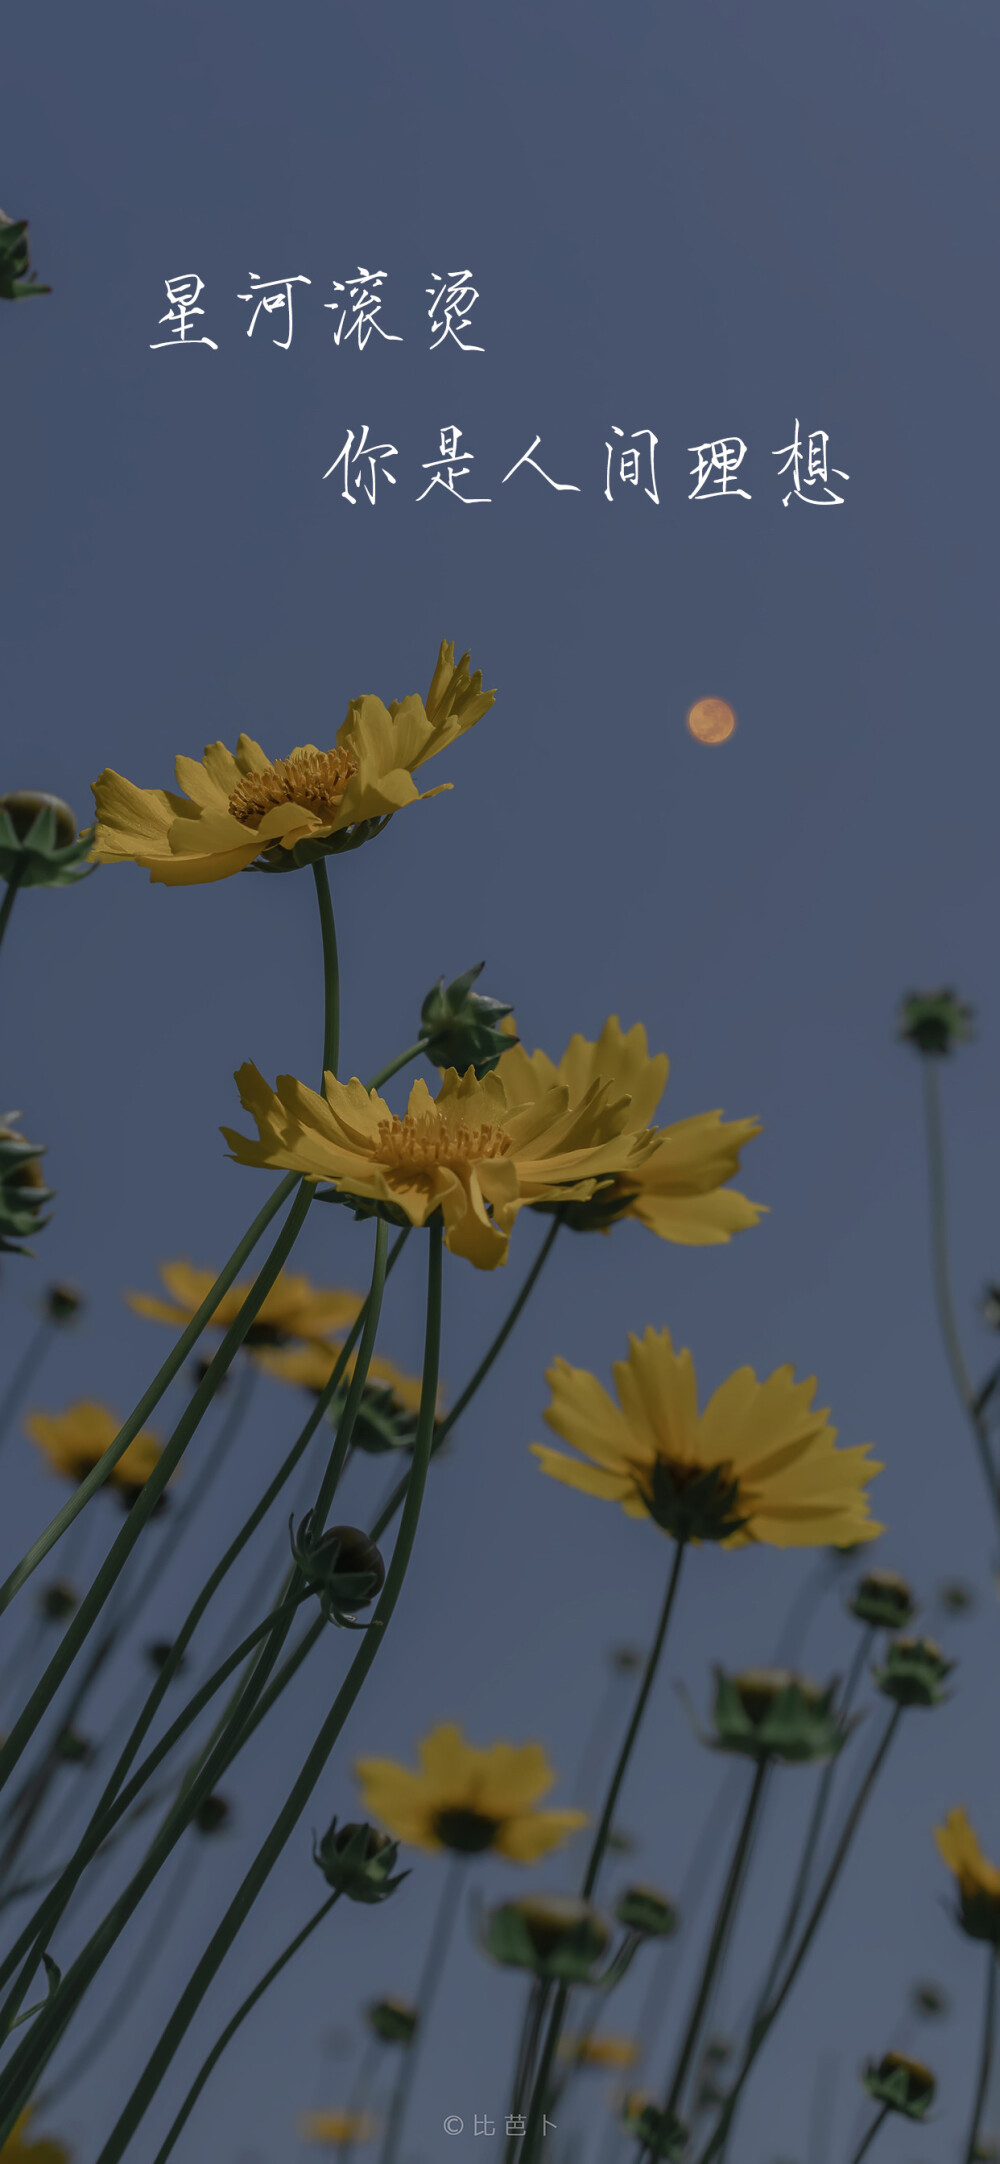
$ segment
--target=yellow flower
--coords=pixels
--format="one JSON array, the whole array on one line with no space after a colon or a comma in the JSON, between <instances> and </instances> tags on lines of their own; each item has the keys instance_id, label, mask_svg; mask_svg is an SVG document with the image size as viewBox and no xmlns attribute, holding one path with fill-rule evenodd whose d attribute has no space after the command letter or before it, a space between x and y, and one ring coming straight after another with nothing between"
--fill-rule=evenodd
<instances>
[{"instance_id":1,"label":"yellow flower","mask_svg":"<svg viewBox=\"0 0 1000 2164\"><path fill-rule=\"evenodd\" d=\"M482 1749L465 1742L457 1725L445 1724L437 1726L418 1746L421 1770L417 1773L390 1760L368 1759L356 1763L366 1810L397 1838L426 1849L446 1848L463 1855L492 1851L519 1863L531 1863L560 1845L588 1820L579 1810L539 1810L533 1807L551 1788L556 1777L540 1744L514 1746L501 1742Z\"/></svg>"},{"instance_id":2,"label":"yellow flower","mask_svg":"<svg viewBox=\"0 0 1000 2164\"><path fill-rule=\"evenodd\" d=\"M33 2107L29 2106L21 2115L0 2151L1 2164L69 2164L71 2151L61 2142L44 2138L36 2140L24 2138L33 2113Z\"/></svg>"},{"instance_id":3,"label":"yellow flower","mask_svg":"<svg viewBox=\"0 0 1000 2164\"><path fill-rule=\"evenodd\" d=\"M972 1936L1000 1944L1000 1869L984 1857L977 1838L964 1810L956 1809L949 1813L944 1825L934 1830L934 1838L941 1857L957 1881L960 1904L960 1919L965 1930Z\"/></svg>"},{"instance_id":4,"label":"yellow flower","mask_svg":"<svg viewBox=\"0 0 1000 2164\"><path fill-rule=\"evenodd\" d=\"M26 1431L46 1457L50 1470L78 1482L87 1475L117 1436L122 1424L106 1406L90 1401L80 1401L58 1416L37 1412L28 1415L23 1423ZM110 1482L126 1490L138 1490L153 1471L161 1454L160 1444L150 1431L140 1431L123 1453L109 1476Z\"/></svg>"},{"instance_id":5,"label":"yellow flower","mask_svg":"<svg viewBox=\"0 0 1000 2164\"><path fill-rule=\"evenodd\" d=\"M780 1547L815 1546L873 1539L883 1529L869 1518L865 1484L882 1467L869 1461L867 1445L838 1451L826 1411L813 1408L814 1379L796 1384L791 1367L779 1368L763 1383L746 1366L728 1377L699 1415L694 1367L689 1352L675 1353L669 1331L649 1328L642 1339L631 1336L628 1360L614 1364L617 1404L593 1375L558 1359L546 1375L553 1394L545 1421L582 1455L573 1458L547 1445L531 1445L546 1474L586 1493L617 1502L631 1518L650 1517L675 1538L716 1539L731 1547L759 1541Z\"/></svg>"},{"instance_id":6,"label":"yellow flower","mask_svg":"<svg viewBox=\"0 0 1000 2164\"><path fill-rule=\"evenodd\" d=\"M512 1101L530 1102L557 1083L567 1086L574 1104L596 1080L612 1083L632 1100L624 1131L643 1138L643 1147L580 1216L579 1229L607 1229L621 1217L634 1217L659 1236L680 1244L705 1245L728 1241L733 1233L757 1224L763 1208L723 1185L739 1170L741 1148L761 1131L755 1118L725 1123L719 1110L701 1114L663 1128L650 1127L667 1080L669 1062L665 1054L649 1055L645 1029L640 1023L624 1033L616 1015L607 1020L596 1044L575 1034L557 1065L540 1049L529 1055L519 1043L502 1053L496 1069Z\"/></svg>"},{"instance_id":7,"label":"yellow flower","mask_svg":"<svg viewBox=\"0 0 1000 2164\"><path fill-rule=\"evenodd\" d=\"M262 1350L257 1357L259 1366L279 1379L302 1387L318 1395L325 1388L339 1353L338 1345L313 1343ZM422 1384L420 1377L407 1374L388 1359L373 1355L369 1366L367 1387L377 1386L390 1390L400 1407L415 1416L419 1411ZM357 1354L353 1352L349 1357L344 1377L345 1387L353 1373ZM438 1414L443 1410L443 1393L439 1391Z\"/></svg>"},{"instance_id":8,"label":"yellow flower","mask_svg":"<svg viewBox=\"0 0 1000 2164\"><path fill-rule=\"evenodd\" d=\"M330 1333L350 1327L361 1310L362 1299L352 1292L314 1287L306 1276L282 1272L266 1295L245 1341L249 1350L283 1345L293 1339L311 1345L329 1338ZM132 1292L125 1296L130 1307L142 1316L182 1327L187 1324L200 1307L215 1281L215 1274L181 1261L160 1265L159 1274L170 1296L169 1301L158 1296ZM234 1283L220 1300L214 1312L211 1326L226 1331L236 1318L251 1287L251 1281Z\"/></svg>"},{"instance_id":9,"label":"yellow flower","mask_svg":"<svg viewBox=\"0 0 1000 2164\"><path fill-rule=\"evenodd\" d=\"M333 2148L372 2140L379 2129L376 2122L369 2114L343 2111L315 2111L304 2114L299 2121L299 2131L303 2141Z\"/></svg>"},{"instance_id":10,"label":"yellow flower","mask_svg":"<svg viewBox=\"0 0 1000 2164\"><path fill-rule=\"evenodd\" d=\"M629 2069L637 2064L641 2056L641 2048L638 2042L629 2038L610 2034L600 2035L592 2034L575 2037L571 2035L564 2037L560 2046L560 2056L576 2066L600 2069Z\"/></svg>"},{"instance_id":11,"label":"yellow flower","mask_svg":"<svg viewBox=\"0 0 1000 2164\"><path fill-rule=\"evenodd\" d=\"M451 787L449 783L420 793L412 774L472 726L493 703L495 693L481 691L481 671L469 677L467 653L456 665L453 646L443 642L426 703L416 693L387 707L371 694L352 701L330 751L305 744L273 762L253 739L241 734L234 755L220 741L205 748L203 763L181 755L174 764L180 795L161 789L142 789L108 768L93 786L98 818L92 857L102 863L133 861L150 872L151 880L175 885L211 882L242 870L263 854L269 869L290 869L338 847L352 846L380 830L386 819L403 806Z\"/></svg>"},{"instance_id":12,"label":"yellow flower","mask_svg":"<svg viewBox=\"0 0 1000 2164\"><path fill-rule=\"evenodd\" d=\"M238 1163L293 1170L311 1179L329 1181L349 1197L378 1203L420 1227L441 1210L448 1249L485 1269L507 1260L508 1236L519 1209L533 1201L590 1195L599 1176L617 1170L642 1139L621 1134L629 1100L597 1081L573 1104L567 1088L555 1086L526 1106L509 1099L496 1073L478 1080L471 1068L463 1077L448 1069L435 1100L421 1079L413 1084L405 1117L394 1115L385 1101L355 1078L347 1085L326 1074L323 1096L291 1077L279 1077L275 1094L249 1062L236 1073L242 1104L257 1122L259 1141L253 1142L225 1126L222 1131Z\"/></svg>"}]
</instances>

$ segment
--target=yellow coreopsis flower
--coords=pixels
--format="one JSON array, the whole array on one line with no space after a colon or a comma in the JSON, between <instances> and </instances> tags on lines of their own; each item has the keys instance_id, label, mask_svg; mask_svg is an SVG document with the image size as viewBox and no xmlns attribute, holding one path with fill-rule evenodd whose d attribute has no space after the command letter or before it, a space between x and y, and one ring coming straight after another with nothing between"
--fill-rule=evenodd
<instances>
[{"instance_id":1,"label":"yellow coreopsis flower","mask_svg":"<svg viewBox=\"0 0 1000 2164\"><path fill-rule=\"evenodd\" d=\"M37 1412L25 1416L24 1429L44 1454L51 1471L78 1482L84 1479L118 1435L121 1423L106 1406L90 1401L80 1401L58 1416ZM159 1460L162 1447L150 1431L141 1431L128 1446L109 1475L109 1482L125 1490L140 1490Z\"/></svg>"},{"instance_id":2,"label":"yellow coreopsis flower","mask_svg":"<svg viewBox=\"0 0 1000 2164\"><path fill-rule=\"evenodd\" d=\"M634 1217L659 1236L680 1244L705 1245L728 1241L733 1233L757 1224L763 1208L724 1185L739 1169L741 1148L762 1130L756 1118L725 1123L719 1111L706 1112L665 1127L651 1127L670 1069L666 1054L650 1055L644 1026L638 1023L625 1033L615 1015L607 1020L596 1044L575 1034L557 1064L539 1049L530 1055L517 1043L501 1055L496 1070L511 1098L527 1103L558 1083L569 1087L571 1102L576 1102L596 1080L611 1083L631 1099L625 1130L643 1139L643 1147L573 1220L580 1229L607 1229L621 1217Z\"/></svg>"},{"instance_id":3,"label":"yellow coreopsis flower","mask_svg":"<svg viewBox=\"0 0 1000 2164\"><path fill-rule=\"evenodd\" d=\"M533 1863L558 1846L587 1822L586 1814L576 1810L539 1810L534 1806L554 1785L555 1775L540 1744L496 1744L482 1749L466 1742L456 1724L443 1724L435 1728L418 1746L420 1769L417 1773L391 1760L365 1759L356 1764L366 1810L400 1840L431 1850L447 1849L460 1854L498 1853L517 1863Z\"/></svg>"},{"instance_id":4,"label":"yellow coreopsis flower","mask_svg":"<svg viewBox=\"0 0 1000 2164\"><path fill-rule=\"evenodd\" d=\"M149 871L152 881L176 885L211 882L242 870L262 856L271 870L288 869L369 838L399 808L453 786L449 782L421 793L412 774L471 727L494 702L494 691L482 692L481 671L469 675L467 653L456 665L453 645L444 642L425 703L416 693L387 707L371 694L352 701L331 750L305 744L273 762L250 736L240 735L235 754L220 742L206 747L202 763L181 755L174 764L178 788L186 793L140 788L109 768L92 785L98 813L93 860L105 863L132 861Z\"/></svg>"},{"instance_id":5,"label":"yellow coreopsis flower","mask_svg":"<svg viewBox=\"0 0 1000 2164\"><path fill-rule=\"evenodd\" d=\"M47 2138L27 2139L27 2131L33 2115L33 2107L29 2106L21 2115L0 2151L0 2164L69 2164L71 2151L60 2141Z\"/></svg>"},{"instance_id":6,"label":"yellow coreopsis flower","mask_svg":"<svg viewBox=\"0 0 1000 2164\"><path fill-rule=\"evenodd\" d=\"M339 1355L337 1344L311 1343L262 1350L258 1356L259 1366L277 1378L318 1394L325 1388ZM374 1354L370 1360L366 1387L377 1387L391 1391L395 1400L407 1412L416 1415L419 1411L422 1386L420 1377L406 1373L389 1359ZM347 1363L343 1379L345 1389L356 1365L356 1352L352 1352ZM443 1392L439 1391L438 1404L439 1413L443 1406Z\"/></svg>"},{"instance_id":7,"label":"yellow coreopsis flower","mask_svg":"<svg viewBox=\"0 0 1000 2164\"><path fill-rule=\"evenodd\" d=\"M364 1302L355 1292L313 1286L307 1277L282 1271L266 1295L244 1343L250 1351L298 1341L306 1345L321 1344L334 1332L351 1327ZM210 1291L217 1274L180 1261L162 1264L158 1270L170 1298L134 1292L125 1295L129 1305L137 1314L166 1323L186 1326ZM235 1320L252 1286L251 1281L234 1283L221 1298L213 1314L211 1326L226 1331Z\"/></svg>"},{"instance_id":8,"label":"yellow coreopsis flower","mask_svg":"<svg viewBox=\"0 0 1000 2164\"><path fill-rule=\"evenodd\" d=\"M599 1177L618 1170L642 1140L621 1134L629 1099L596 1081L575 1104L566 1087L555 1087L524 1106L509 1098L498 1076L446 1071L436 1100L421 1079L412 1084L406 1115L399 1118L379 1095L356 1079L345 1084L326 1074L323 1096L291 1077L279 1077L274 1092L249 1062L236 1075L242 1104L257 1122L257 1143L228 1128L221 1129L238 1163L296 1171L310 1180L329 1182L350 1198L383 1206L400 1219L422 1227L440 1210L448 1249L484 1269L506 1261L510 1229L520 1209L533 1201L591 1194Z\"/></svg>"},{"instance_id":9,"label":"yellow coreopsis flower","mask_svg":"<svg viewBox=\"0 0 1000 2164\"><path fill-rule=\"evenodd\" d=\"M632 1335L628 1359L614 1364L617 1404L594 1375L558 1359L546 1375L553 1394L545 1421L581 1455L573 1458L548 1445L531 1445L545 1473L583 1492L617 1502L631 1518L649 1517L676 1539L718 1540L731 1547L757 1541L780 1547L840 1545L875 1538L883 1529L870 1518L865 1484L882 1468L869 1460L868 1445L839 1450L826 1411L812 1407L815 1379L796 1384L791 1367L780 1368L762 1383L746 1366L729 1376L699 1414L695 1372L689 1351L674 1352L669 1331L649 1329L641 1339Z\"/></svg>"},{"instance_id":10,"label":"yellow coreopsis flower","mask_svg":"<svg viewBox=\"0 0 1000 2164\"><path fill-rule=\"evenodd\" d=\"M968 1935L1000 1945L1000 1868L986 1860L964 1809L955 1809L949 1813L944 1825L934 1830L934 1837L939 1853L956 1880L959 1894L959 1918Z\"/></svg>"},{"instance_id":11,"label":"yellow coreopsis flower","mask_svg":"<svg viewBox=\"0 0 1000 2164\"><path fill-rule=\"evenodd\" d=\"M330 2110L305 2113L298 2122L298 2131L305 2142L333 2148L343 2147L372 2140L378 2131L378 2124L368 2113Z\"/></svg>"}]
</instances>

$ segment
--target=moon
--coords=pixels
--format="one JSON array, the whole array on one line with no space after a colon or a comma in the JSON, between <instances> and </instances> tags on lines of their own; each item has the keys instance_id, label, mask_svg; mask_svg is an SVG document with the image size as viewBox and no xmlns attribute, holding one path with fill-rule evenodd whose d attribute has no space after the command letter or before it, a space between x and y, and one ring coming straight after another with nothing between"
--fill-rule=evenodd
<instances>
[{"instance_id":1,"label":"moon","mask_svg":"<svg viewBox=\"0 0 1000 2164\"><path fill-rule=\"evenodd\" d=\"M736 727L736 714L728 703L718 698L708 697L696 701L687 712L686 723L689 732L698 742L710 745L722 744L731 737Z\"/></svg>"}]
</instances>

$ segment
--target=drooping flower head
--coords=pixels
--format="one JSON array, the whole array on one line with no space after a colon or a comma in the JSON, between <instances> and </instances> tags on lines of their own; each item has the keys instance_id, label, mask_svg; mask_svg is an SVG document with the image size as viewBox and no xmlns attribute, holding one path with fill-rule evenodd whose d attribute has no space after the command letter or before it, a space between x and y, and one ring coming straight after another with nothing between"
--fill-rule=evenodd
<instances>
[{"instance_id":1,"label":"drooping flower head","mask_svg":"<svg viewBox=\"0 0 1000 2164\"><path fill-rule=\"evenodd\" d=\"M242 1104L257 1123L256 1143L228 1128L221 1129L238 1163L294 1171L312 1180L328 1182L350 1202L376 1205L395 1220L423 1226L440 1210L448 1249L487 1270L506 1260L509 1232L520 1209L533 1201L593 1193L595 1180L619 1168L643 1141L623 1134L629 1099L611 1085L596 1082L573 1103L567 1088L556 1086L524 1106L509 1096L497 1074L446 1072L436 1099L420 1079L413 1083L405 1116L396 1115L379 1095L355 1079L346 1084L327 1073L322 1095L291 1077L279 1077L274 1092L249 1062L236 1073Z\"/></svg>"},{"instance_id":2,"label":"drooping flower head","mask_svg":"<svg viewBox=\"0 0 1000 2164\"><path fill-rule=\"evenodd\" d=\"M866 1485L880 1467L869 1459L868 1445L839 1450L826 1411L813 1407L815 1379L796 1384L791 1367L780 1368L762 1383L746 1366L728 1377L699 1414L694 1366L689 1351L675 1352L669 1331L649 1329L641 1339L631 1336L628 1360L614 1364L617 1404L594 1375L558 1359L546 1375L553 1395L544 1419L579 1455L572 1457L548 1445L531 1445L545 1473L583 1492L619 1503L629 1517L651 1519L675 1539L715 1540L731 1547L759 1541L782 1548L874 1539L883 1529L869 1517Z\"/></svg>"},{"instance_id":3,"label":"drooping flower head","mask_svg":"<svg viewBox=\"0 0 1000 2164\"><path fill-rule=\"evenodd\" d=\"M964 1809L951 1810L943 1826L934 1829L934 1837L939 1853L956 1880L959 1899L959 1922L968 1935L1000 1947L1000 1869L984 1856Z\"/></svg>"},{"instance_id":4,"label":"drooping flower head","mask_svg":"<svg viewBox=\"0 0 1000 2164\"><path fill-rule=\"evenodd\" d=\"M329 751L307 743L272 761L250 736L240 735L235 754L220 742L206 747L203 762L180 756L174 766L179 790L141 789L109 768L93 784L98 816L93 855L97 863L131 861L148 870L152 881L175 885L213 882L258 862L263 870L290 870L373 837L399 808L452 787L449 782L422 793L413 781L414 772L469 729L494 702L494 692L482 692L481 672L469 673L467 653L456 665L453 645L443 642L426 702L415 694L387 706L371 694L353 701Z\"/></svg>"},{"instance_id":5,"label":"drooping flower head","mask_svg":"<svg viewBox=\"0 0 1000 2164\"><path fill-rule=\"evenodd\" d=\"M306 1276L282 1271L265 1297L244 1342L251 1353L295 1343L308 1345L321 1344L334 1332L351 1327L364 1303L358 1294L334 1288L314 1287ZM125 1295L129 1306L144 1317L183 1327L192 1319L212 1288L216 1273L180 1261L161 1264L159 1274L170 1298L136 1292ZM236 1319L252 1287L250 1280L233 1283L218 1302L210 1322L212 1327L226 1331Z\"/></svg>"},{"instance_id":6,"label":"drooping flower head","mask_svg":"<svg viewBox=\"0 0 1000 2164\"><path fill-rule=\"evenodd\" d=\"M659 1236L680 1244L705 1245L728 1241L733 1233L757 1224L762 1208L724 1185L739 1169L741 1148L761 1130L755 1118L725 1123L717 1110L660 1128L651 1125L667 1080L670 1062L665 1054L650 1055L643 1024L624 1032L616 1015L608 1018L596 1043L575 1034L557 1064L539 1049L530 1055L517 1043L502 1054L496 1070L512 1099L527 1103L558 1083L569 1088L571 1104L578 1101L595 1082L611 1083L631 1100L625 1130L643 1143L627 1164L592 1198L569 1210L566 1220L578 1230L606 1230L621 1217L634 1217Z\"/></svg>"},{"instance_id":7,"label":"drooping flower head","mask_svg":"<svg viewBox=\"0 0 1000 2164\"><path fill-rule=\"evenodd\" d=\"M555 1783L554 1773L541 1745L496 1743L485 1749L466 1743L458 1726L442 1723L417 1746L421 1769L417 1772L388 1759L358 1760L355 1769L362 1787L366 1810L400 1840L431 1850L449 1849L464 1856L492 1851L518 1863L533 1863L563 1842L588 1820L579 1810L540 1810L536 1805Z\"/></svg>"},{"instance_id":8,"label":"drooping flower head","mask_svg":"<svg viewBox=\"0 0 1000 2164\"><path fill-rule=\"evenodd\" d=\"M107 1407L92 1401L80 1401L58 1416L38 1412L27 1415L24 1422L26 1432L43 1453L50 1470L77 1483L84 1479L114 1441L122 1424ZM150 1431L141 1431L126 1448L109 1475L109 1482L131 1497L140 1490L158 1462L161 1452L158 1440Z\"/></svg>"}]
</instances>

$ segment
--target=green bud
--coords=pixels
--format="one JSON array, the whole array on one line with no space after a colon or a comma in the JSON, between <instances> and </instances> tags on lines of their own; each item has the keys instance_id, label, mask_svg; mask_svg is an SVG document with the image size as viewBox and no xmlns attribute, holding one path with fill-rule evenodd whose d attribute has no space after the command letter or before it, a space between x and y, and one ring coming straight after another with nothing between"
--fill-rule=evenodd
<instances>
[{"instance_id":1,"label":"green bud","mask_svg":"<svg viewBox=\"0 0 1000 2164\"><path fill-rule=\"evenodd\" d=\"M385 2043L407 2045L412 2042L417 2029L419 2016L417 2008L408 2002L392 1997L385 1997L367 2005L366 2014L369 2025L376 2036Z\"/></svg>"},{"instance_id":2,"label":"green bud","mask_svg":"<svg viewBox=\"0 0 1000 2164\"><path fill-rule=\"evenodd\" d=\"M902 1706L930 1707L943 1701L946 1695L940 1686L957 1664L945 1659L937 1645L928 1638L897 1638L889 1642L883 1668L873 1671L876 1687L887 1697Z\"/></svg>"},{"instance_id":3,"label":"green bud","mask_svg":"<svg viewBox=\"0 0 1000 2164\"><path fill-rule=\"evenodd\" d=\"M922 2063L895 2052L887 2052L878 2063L869 2062L862 2077L864 2087L873 2100L910 2119L924 2120L933 2101L936 2088L936 2077Z\"/></svg>"},{"instance_id":4,"label":"green bud","mask_svg":"<svg viewBox=\"0 0 1000 2164\"><path fill-rule=\"evenodd\" d=\"M975 1010L965 1002L949 987L928 992L907 994L900 1011L899 1038L910 1043L924 1056L948 1056L958 1043L971 1040L974 1034L972 1026Z\"/></svg>"},{"instance_id":5,"label":"green bud","mask_svg":"<svg viewBox=\"0 0 1000 2164\"><path fill-rule=\"evenodd\" d=\"M609 1930L604 1918L588 1903L572 1896L552 1895L512 1899L487 1913L483 1939L485 1950L497 1963L531 1971L538 1979L585 1985L599 1981L593 1973L609 1942Z\"/></svg>"},{"instance_id":6,"label":"green bud","mask_svg":"<svg viewBox=\"0 0 1000 2164\"><path fill-rule=\"evenodd\" d=\"M56 1739L54 1747L55 1756L63 1763L84 1765L90 1763L95 1754L95 1747L91 1740L86 1737L72 1726L68 1726L60 1732Z\"/></svg>"},{"instance_id":7,"label":"green bud","mask_svg":"<svg viewBox=\"0 0 1000 2164\"><path fill-rule=\"evenodd\" d=\"M62 1622L74 1613L79 1603L79 1595L68 1581L55 1581L43 1589L38 1598L38 1611L45 1621Z\"/></svg>"},{"instance_id":8,"label":"green bud","mask_svg":"<svg viewBox=\"0 0 1000 2164\"><path fill-rule=\"evenodd\" d=\"M347 1526L332 1527L317 1537L313 1536L311 1511L302 1520L298 1531L292 1531L292 1552L295 1562L310 1588L318 1594L325 1617L345 1627L353 1627L352 1618L358 1610L368 1605L382 1587L385 1577L384 1563L379 1551L361 1529Z\"/></svg>"},{"instance_id":9,"label":"green bud","mask_svg":"<svg viewBox=\"0 0 1000 2164\"><path fill-rule=\"evenodd\" d=\"M676 1932L680 1921L678 1911L670 1900L656 1889L643 1885L628 1887L616 1903L615 1918L622 1927L646 1937L667 1937Z\"/></svg>"},{"instance_id":10,"label":"green bud","mask_svg":"<svg viewBox=\"0 0 1000 2164\"><path fill-rule=\"evenodd\" d=\"M851 1613L861 1621L874 1627L897 1631L904 1628L916 1611L916 1604L909 1583L897 1573L887 1570L873 1570L861 1578L848 1605Z\"/></svg>"},{"instance_id":11,"label":"green bud","mask_svg":"<svg viewBox=\"0 0 1000 2164\"><path fill-rule=\"evenodd\" d=\"M399 1844L368 1823L347 1823L339 1827L336 1817L319 1843L313 1842L313 1858L330 1887L351 1900L370 1905L383 1901L399 1887L409 1872L391 1875L397 1861Z\"/></svg>"},{"instance_id":12,"label":"green bud","mask_svg":"<svg viewBox=\"0 0 1000 2164\"><path fill-rule=\"evenodd\" d=\"M939 1588L938 1599L941 1607L951 1616L957 1617L970 1613L975 1607L976 1597L972 1587L963 1581L955 1580L943 1583Z\"/></svg>"},{"instance_id":13,"label":"green bud","mask_svg":"<svg viewBox=\"0 0 1000 2164\"><path fill-rule=\"evenodd\" d=\"M193 1818L193 1824L203 1835L211 1837L224 1831L231 1821L232 1815L232 1807L224 1797L217 1793L211 1793L202 1801Z\"/></svg>"},{"instance_id":14,"label":"green bud","mask_svg":"<svg viewBox=\"0 0 1000 2164\"><path fill-rule=\"evenodd\" d=\"M471 990L486 964L480 962L446 986L443 976L425 998L421 1010L421 1035L426 1056L438 1068L454 1068L462 1074L471 1066L479 1079L494 1068L503 1052L519 1040L497 1026L513 1013L513 1007Z\"/></svg>"},{"instance_id":15,"label":"green bud","mask_svg":"<svg viewBox=\"0 0 1000 2164\"><path fill-rule=\"evenodd\" d=\"M0 1252L30 1254L32 1250L20 1244L25 1236L41 1230L50 1221L40 1213L53 1198L52 1192L46 1188L39 1162L45 1146L32 1144L17 1132L15 1124L20 1115L11 1113L0 1117Z\"/></svg>"},{"instance_id":16,"label":"green bud","mask_svg":"<svg viewBox=\"0 0 1000 2164\"><path fill-rule=\"evenodd\" d=\"M64 1324L73 1321L83 1306L83 1297L74 1287L63 1283L54 1283L47 1288L44 1297L44 1309L48 1319L58 1324Z\"/></svg>"},{"instance_id":17,"label":"green bud","mask_svg":"<svg viewBox=\"0 0 1000 2164\"><path fill-rule=\"evenodd\" d=\"M931 1982L919 1982L912 1987L911 2000L914 2011L924 2019L933 2020L946 2016L950 2010L948 1995L941 1987Z\"/></svg>"},{"instance_id":18,"label":"green bud","mask_svg":"<svg viewBox=\"0 0 1000 2164\"><path fill-rule=\"evenodd\" d=\"M824 1690L783 1669L752 1669L730 1677L717 1667L713 1718L715 1730L714 1748L760 1759L774 1757L786 1763L806 1763L835 1757L850 1730L834 1707L838 1678Z\"/></svg>"},{"instance_id":19,"label":"green bud","mask_svg":"<svg viewBox=\"0 0 1000 2164\"><path fill-rule=\"evenodd\" d=\"M639 1649L626 1645L612 1648L611 1657L611 1664L615 1673L625 1675L635 1674L643 1664L643 1656Z\"/></svg>"},{"instance_id":20,"label":"green bud","mask_svg":"<svg viewBox=\"0 0 1000 2164\"><path fill-rule=\"evenodd\" d=\"M34 281L31 275L30 255L28 239L28 220L12 221L0 210L0 298L16 301L28 297L49 293L52 288Z\"/></svg>"},{"instance_id":21,"label":"green bud","mask_svg":"<svg viewBox=\"0 0 1000 2164\"><path fill-rule=\"evenodd\" d=\"M630 2134L634 2135L645 2151L656 2157L666 2159L668 2164L679 2164L685 2153L689 2138L688 2130L673 2112L665 2112L646 2096L638 2094L626 2096L621 2112L622 2122Z\"/></svg>"},{"instance_id":22,"label":"green bud","mask_svg":"<svg viewBox=\"0 0 1000 2164\"><path fill-rule=\"evenodd\" d=\"M19 887L41 886L57 888L75 883L96 868L89 860L93 839L93 829L78 835L76 817L64 801L43 791L14 791L0 796L0 878Z\"/></svg>"}]
</instances>

